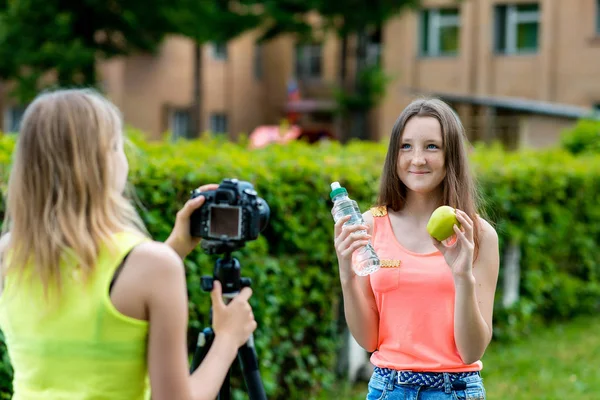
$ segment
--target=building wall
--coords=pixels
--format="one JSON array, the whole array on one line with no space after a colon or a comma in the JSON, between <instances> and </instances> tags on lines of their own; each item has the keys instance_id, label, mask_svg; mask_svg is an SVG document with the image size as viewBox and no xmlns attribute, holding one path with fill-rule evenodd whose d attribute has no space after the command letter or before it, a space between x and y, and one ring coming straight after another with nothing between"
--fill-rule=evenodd
<instances>
[{"instance_id":1,"label":"building wall","mask_svg":"<svg viewBox=\"0 0 600 400\"><path fill-rule=\"evenodd\" d=\"M264 124L277 124L284 116L288 82L294 76L295 40L289 35L280 37L262 46L262 53L259 57L262 64L262 76L255 75L256 32L251 32L227 43L227 59L214 58L212 44L203 46L202 77L202 130L210 130L210 118L213 113L218 113L227 115L230 136L234 138L240 133L250 133L256 126ZM151 138L159 138L169 127L169 110L190 107L193 94L193 62L194 46L190 40L180 37L170 37L161 45L158 55L139 55L100 63L100 74L109 97L122 109L127 123L148 133ZM338 43L332 34L324 36L322 58L322 75L320 79L301 82L302 97L329 97L337 75Z\"/></svg>"},{"instance_id":2,"label":"building wall","mask_svg":"<svg viewBox=\"0 0 600 400\"><path fill-rule=\"evenodd\" d=\"M406 12L394 18L383 27L382 66L393 79L381 104L370 115L372 138L385 140L402 109L421 92L446 92L456 94L520 97L590 107L600 103L600 35L597 31L597 0L560 1L556 0L540 0L539 49L533 54L509 55L496 54L494 47L494 6L498 4L532 3L532 0L464 0L460 5L460 30L458 55L442 57L421 57L419 50L419 13ZM250 133L257 125L278 123L284 115L288 81L294 76L295 40L290 36L283 36L262 45L262 77L255 76L256 32L249 32L227 43L227 60L215 59L210 43L203 47L202 78L202 130L210 129L210 116L220 112L227 116L230 135L234 137L241 132ZM193 94L193 62L194 46L190 40L180 37L168 37L155 55L142 54L99 63L100 74L106 94L123 110L127 124L146 132L152 138L158 138L170 127L173 110L190 107ZM333 34L323 35L322 75L320 79L300 82L303 98L330 97L338 75L340 51L340 43ZM446 7L457 5L456 0L424 0L423 7ZM461 106L459 112L468 118L469 108ZM348 73L353 74L353 64L350 59ZM355 42L350 38L350 55ZM1 102L7 107L11 102L5 99Z\"/></svg>"},{"instance_id":3,"label":"building wall","mask_svg":"<svg viewBox=\"0 0 600 400\"><path fill-rule=\"evenodd\" d=\"M100 63L100 74L106 94L122 110L126 123L145 132L149 137L155 139L160 137L166 129L167 116L165 112L165 106L180 107L188 107L192 97L192 65L193 45L189 40L179 37L170 37L165 40L157 55L141 54Z\"/></svg>"},{"instance_id":4,"label":"building wall","mask_svg":"<svg viewBox=\"0 0 600 400\"><path fill-rule=\"evenodd\" d=\"M494 48L494 6L498 4L532 4L532 0L465 0L460 7L460 40L459 51L456 56L426 58L419 56L419 22L417 13L407 13L392 20L385 26L383 58L386 71L396 77L381 108L380 120L382 121L379 136L389 135L393 123L401 111L416 95L407 89L416 89L426 92L444 92L456 94L515 97L569 104L590 108L600 103L600 35L596 32L597 0L560 1L556 0L539 0L540 16L537 53L529 54L509 55L497 54ZM426 0L423 7L442 7L457 4L451 0Z\"/></svg>"},{"instance_id":5,"label":"building wall","mask_svg":"<svg viewBox=\"0 0 600 400\"><path fill-rule=\"evenodd\" d=\"M101 75L107 95L121 108L128 124L147 133L152 138L159 138L169 127L169 120L172 110L190 108L193 97L193 86L194 46L191 40L181 37L168 37L161 46L157 55L137 55L101 63L100 67ZM227 58L224 60L213 57L213 45L203 45L201 73L201 116L202 130L210 130L210 118L213 113L222 113L227 116L229 130L233 133L245 131L261 124L266 114L264 106L266 88L262 81L257 79L254 74L254 35L248 34L230 42L227 47Z\"/></svg>"},{"instance_id":6,"label":"building wall","mask_svg":"<svg viewBox=\"0 0 600 400\"><path fill-rule=\"evenodd\" d=\"M573 120L568 119L544 116L529 115L520 117L520 126L519 145L522 147L531 147L540 148L552 146L559 142L562 133L567 129L573 126Z\"/></svg>"},{"instance_id":7,"label":"building wall","mask_svg":"<svg viewBox=\"0 0 600 400\"><path fill-rule=\"evenodd\" d=\"M266 45L264 51L264 58L265 74L264 78L265 92L265 99L262 104L265 109L264 114L265 118L263 123L269 122L272 123L278 121L286 100L287 80L289 76L293 73L293 61L294 53L293 40L287 36L283 36L275 39Z\"/></svg>"},{"instance_id":8,"label":"building wall","mask_svg":"<svg viewBox=\"0 0 600 400\"><path fill-rule=\"evenodd\" d=\"M583 106L589 106L600 103L600 35L596 30L596 0L578 0L561 7L558 13L558 23L557 30L554 34L555 40L555 46L558 52L553 60L556 79L554 88L556 101Z\"/></svg>"}]
</instances>

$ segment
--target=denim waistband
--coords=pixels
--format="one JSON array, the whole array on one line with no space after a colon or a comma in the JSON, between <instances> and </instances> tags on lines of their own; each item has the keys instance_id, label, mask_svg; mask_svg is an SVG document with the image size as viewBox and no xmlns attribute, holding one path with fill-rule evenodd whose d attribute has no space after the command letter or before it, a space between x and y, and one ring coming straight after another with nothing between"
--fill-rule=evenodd
<instances>
[{"instance_id":1,"label":"denim waistband","mask_svg":"<svg viewBox=\"0 0 600 400\"><path fill-rule=\"evenodd\" d=\"M435 372L396 371L391 369L385 368L375 367L374 372L383 377L386 378L394 373L396 382L399 384L409 384L439 389L445 388L445 376L447 376L454 390L459 390L464 389L465 383L460 380L464 378L481 374L477 371L449 373Z\"/></svg>"}]
</instances>

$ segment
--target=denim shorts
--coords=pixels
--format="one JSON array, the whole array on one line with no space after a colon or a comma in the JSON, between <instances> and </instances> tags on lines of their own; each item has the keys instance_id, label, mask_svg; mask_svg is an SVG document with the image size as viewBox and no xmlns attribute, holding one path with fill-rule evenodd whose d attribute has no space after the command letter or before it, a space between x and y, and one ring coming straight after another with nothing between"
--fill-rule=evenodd
<instances>
[{"instance_id":1,"label":"denim shorts","mask_svg":"<svg viewBox=\"0 0 600 400\"><path fill-rule=\"evenodd\" d=\"M404 381L405 377L400 376L398 371L376 368L369 382L366 400L482 400L486 400L486 392L483 384L483 380L478 372L458 377L457 374L449 373L426 373L430 376L436 375L443 381L442 387L430 387L425 382L419 383L408 383Z\"/></svg>"}]
</instances>

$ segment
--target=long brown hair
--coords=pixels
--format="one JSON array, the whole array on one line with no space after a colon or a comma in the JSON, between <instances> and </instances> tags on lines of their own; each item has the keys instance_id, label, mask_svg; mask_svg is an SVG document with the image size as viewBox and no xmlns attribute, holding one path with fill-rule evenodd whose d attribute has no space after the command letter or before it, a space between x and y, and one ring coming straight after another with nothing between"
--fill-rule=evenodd
<instances>
[{"instance_id":1,"label":"long brown hair","mask_svg":"<svg viewBox=\"0 0 600 400\"><path fill-rule=\"evenodd\" d=\"M23 118L13 158L13 163L8 185L3 233L9 233L8 245L3 254L10 253L10 258L5 257L5 273L14 269L22 274L27 268L32 278L41 280L46 295L51 283L56 283L60 292L61 280L60 264L67 253L72 256L86 278L93 271L101 244L110 244L112 234L121 231L131 231L146 235L143 223L132 204L114 184L115 167L111 161L111 152L116 151L116 144L123 132L121 115L114 105L96 92L86 89L70 89L43 93L28 106Z\"/></svg>"},{"instance_id":2,"label":"long brown hair","mask_svg":"<svg viewBox=\"0 0 600 400\"><path fill-rule=\"evenodd\" d=\"M433 117L440 123L442 131L443 145L445 161L446 175L442 183L443 195L440 205L446 205L465 211L473 221L474 225L475 259L477 257L480 240L480 222L477 215L479 212L480 196L475 184L470 168L466 148L468 141L464 128L459 118L449 105L438 99L419 99L410 103L402 112L393 126L382 174L378 199L378 206L386 206L395 211L402 209L406 202L407 188L401 180L398 174L398 161L402 135L408 121L414 117Z\"/></svg>"}]
</instances>

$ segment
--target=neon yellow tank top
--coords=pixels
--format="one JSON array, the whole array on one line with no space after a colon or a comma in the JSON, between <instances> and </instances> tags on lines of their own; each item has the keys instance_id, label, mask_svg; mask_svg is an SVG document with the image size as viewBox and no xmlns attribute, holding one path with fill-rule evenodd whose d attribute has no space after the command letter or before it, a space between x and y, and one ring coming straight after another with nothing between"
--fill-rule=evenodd
<instances>
[{"instance_id":1,"label":"neon yellow tank top","mask_svg":"<svg viewBox=\"0 0 600 400\"><path fill-rule=\"evenodd\" d=\"M63 284L60 297L52 297L55 301L49 302L44 299L41 283L29 284L28 280L18 287L13 282L17 277L10 274L5 278L3 292L0 298L0 328L4 334L14 372L13 385L14 393L13 400L143 400L149 395L146 354L147 344L148 322L134 319L119 313L110 301L109 286L115 271L124 256L136 245L145 240L143 236L131 233L120 233L115 235L115 252L109 252L106 246L101 248L96 268L86 283L81 280L74 265L66 263L61 264Z\"/></svg>"}]
</instances>

